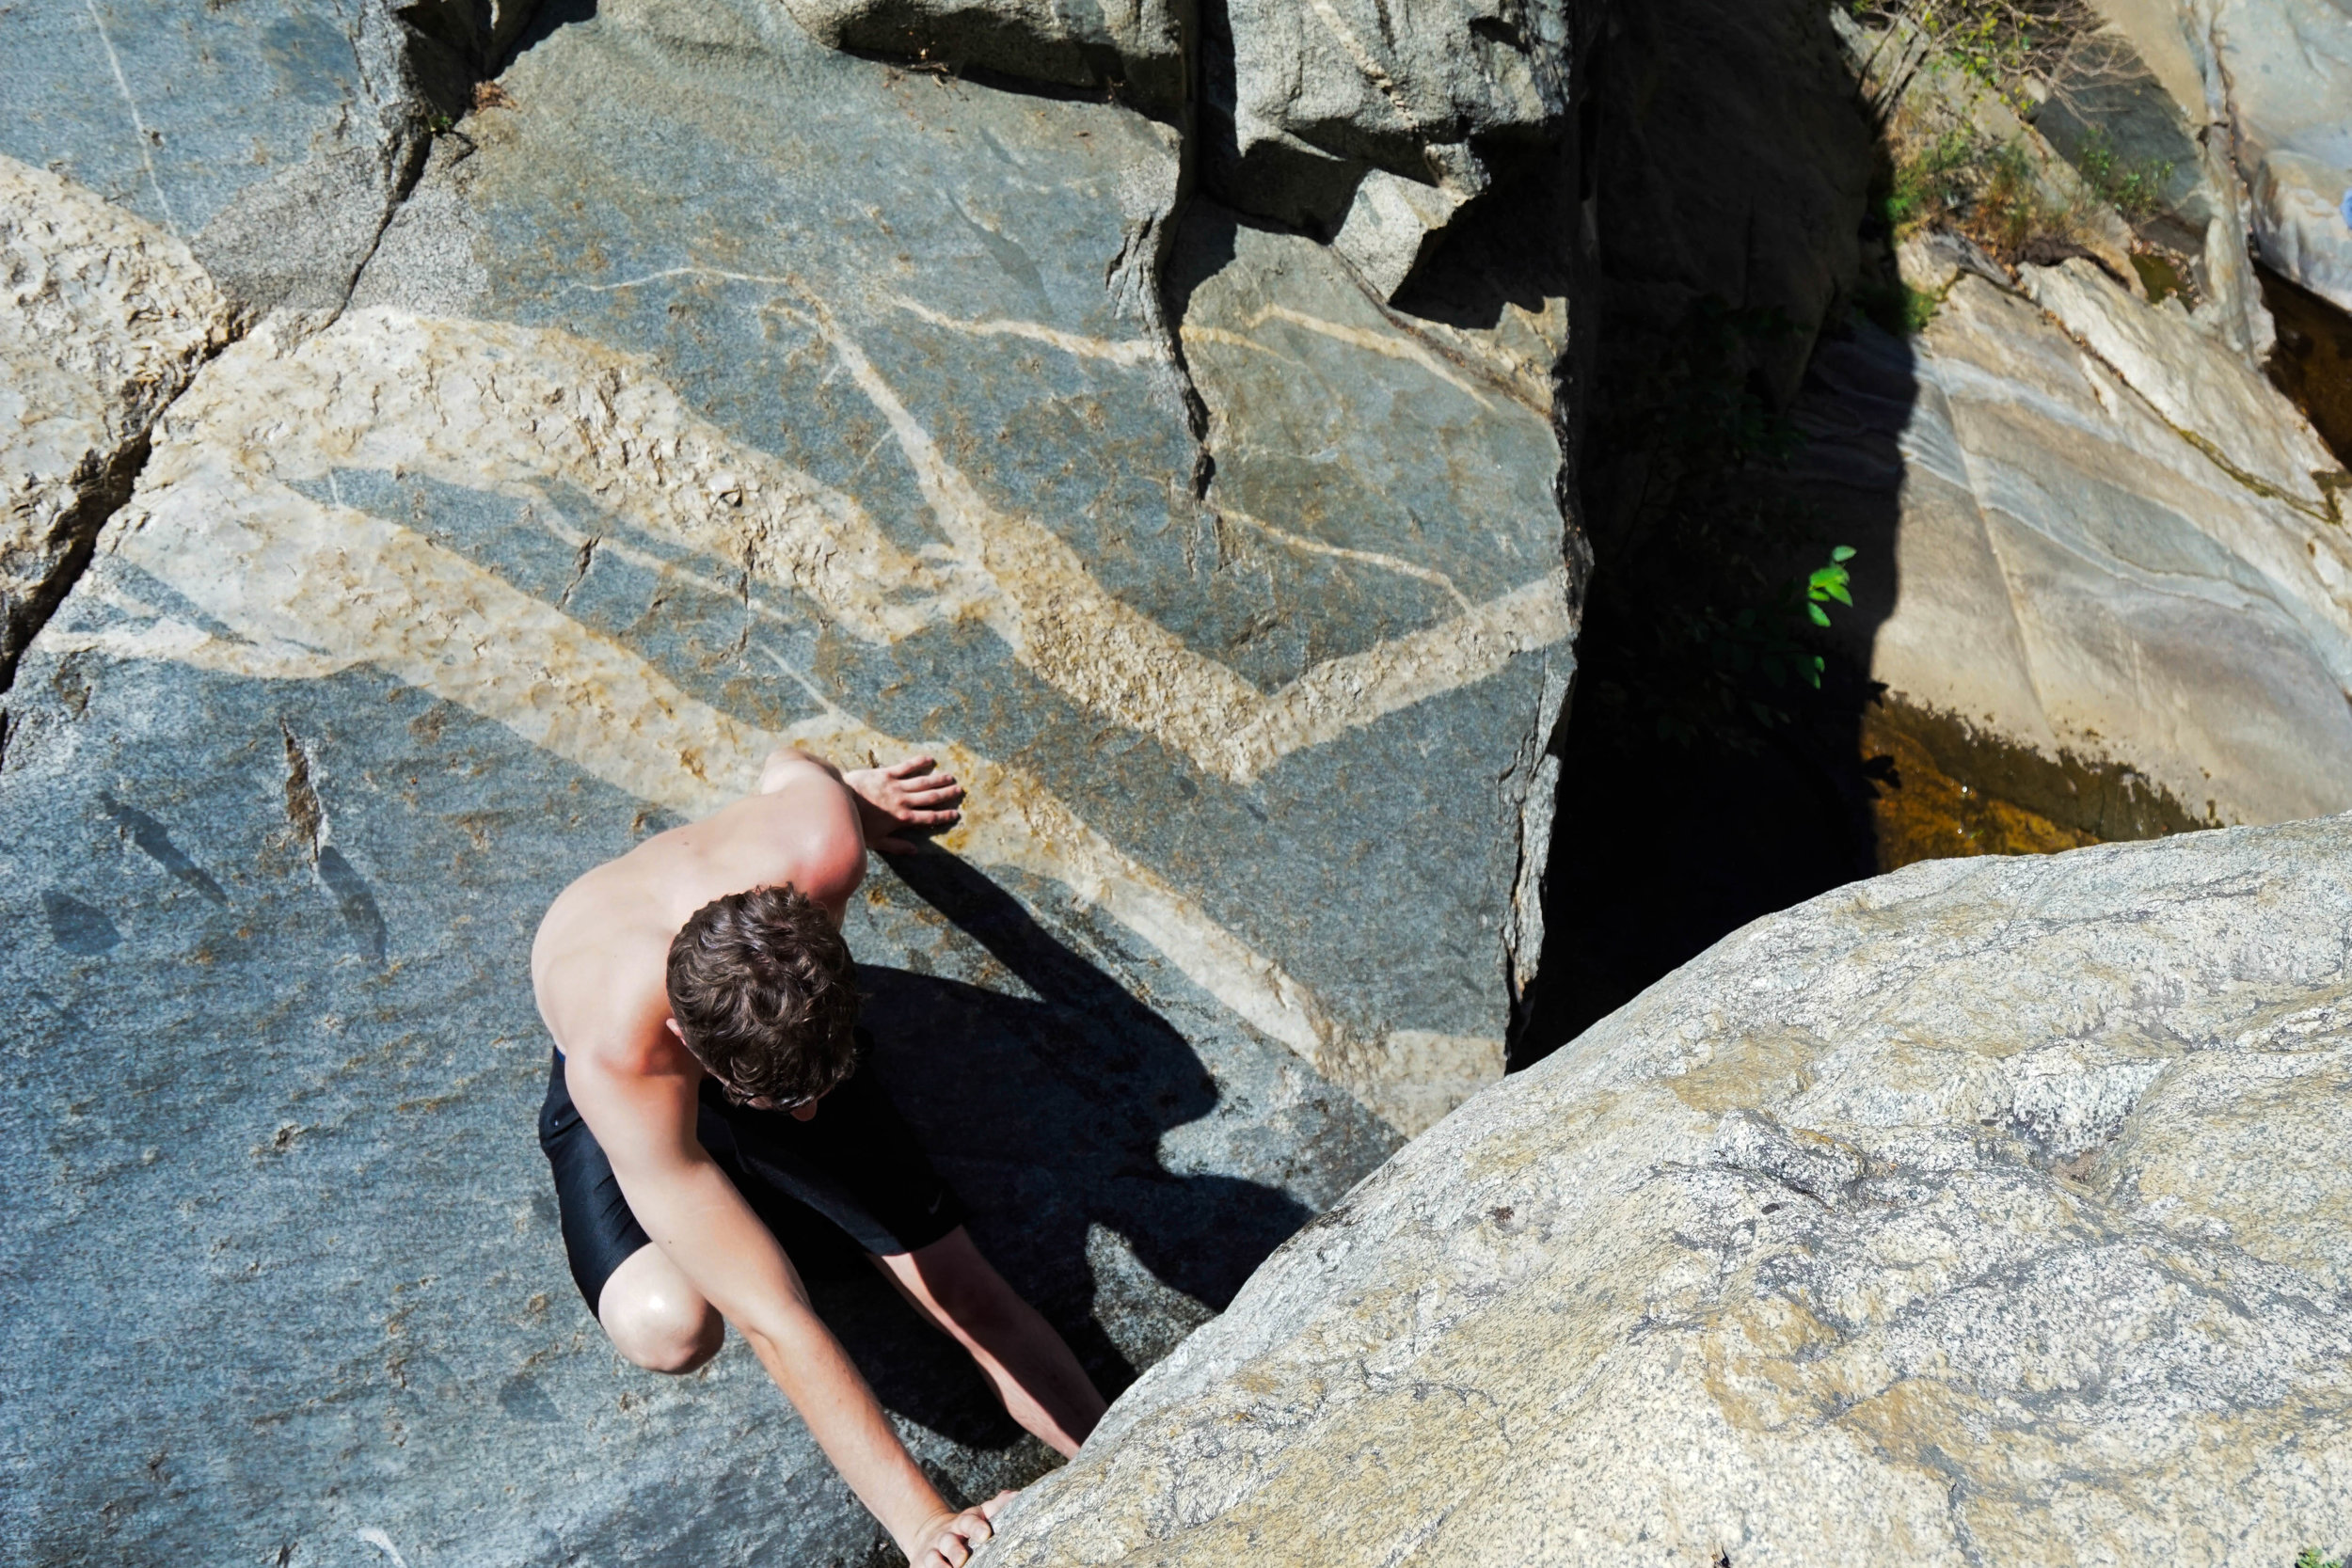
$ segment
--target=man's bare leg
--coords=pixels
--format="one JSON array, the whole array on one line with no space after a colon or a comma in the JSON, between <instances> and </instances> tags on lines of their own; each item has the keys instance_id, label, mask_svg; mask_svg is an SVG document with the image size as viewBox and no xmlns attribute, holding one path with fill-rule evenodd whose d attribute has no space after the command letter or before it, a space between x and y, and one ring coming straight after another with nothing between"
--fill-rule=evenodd
<instances>
[{"instance_id":1,"label":"man's bare leg","mask_svg":"<svg viewBox=\"0 0 2352 1568\"><path fill-rule=\"evenodd\" d=\"M647 1244L629 1256L610 1276L599 1294L596 1316L609 1339L625 1358L643 1369L679 1375L698 1369L717 1354L724 1341L724 1321L658 1246Z\"/></svg>"},{"instance_id":2,"label":"man's bare leg","mask_svg":"<svg viewBox=\"0 0 2352 1568\"><path fill-rule=\"evenodd\" d=\"M1104 1412L1105 1402L1057 1332L1002 1278L960 1227L939 1241L911 1253L875 1257L875 1262L912 1303L971 1354L1016 1421L1066 1458L1073 1454Z\"/></svg>"}]
</instances>

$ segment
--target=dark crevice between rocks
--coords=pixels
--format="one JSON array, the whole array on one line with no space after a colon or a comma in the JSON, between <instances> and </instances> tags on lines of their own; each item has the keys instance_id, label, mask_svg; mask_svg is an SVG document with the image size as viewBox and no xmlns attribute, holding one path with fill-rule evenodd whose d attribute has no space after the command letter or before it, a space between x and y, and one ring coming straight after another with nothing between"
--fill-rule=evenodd
<instances>
[{"instance_id":1,"label":"dark crevice between rocks","mask_svg":"<svg viewBox=\"0 0 2352 1568\"><path fill-rule=\"evenodd\" d=\"M2061 752L2052 756L1896 698L1868 678L1869 648L1896 601L1895 542L1903 459L1894 437L1917 394L1916 323L1862 319L1893 249L1894 161L1885 130L1854 95L1822 16L1799 1L1670 0L1618 12L1595 69L1599 344L1579 484L1597 562L1578 649L1578 692L1565 732L1551 858L1542 876L1544 953L1509 1053L1514 1069L1531 1065L1740 926L1847 882L1933 857L2043 852L2218 826L2215 802L2177 800L2129 767ZM2265 278L2281 338L2270 372L2343 451L2352 321L2281 279ZM1833 605L1834 635L1808 629L1792 589L1838 545L1852 546L1852 609ZM1796 658L1820 658L1818 688L1802 677Z\"/></svg>"},{"instance_id":2,"label":"dark crevice between rocks","mask_svg":"<svg viewBox=\"0 0 2352 1568\"><path fill-rule=\"evenodd\" d=\"M2295 403L2342 465L2352 470L2352 315L2257 261L2265 304L2276 324L2277 341L2266 368L2274 384Z\"/></svg>"},{"instance_id":3,"label":"dark crevice between rocks","mask_svg":"<svg viewBox=\"0 0 2352 1568\"><path fill-rule=\"evenodd\" d=\"M0 629L0 695L11 689L22 655L90 565L103 523L126 503L150 453L150 432L143 430L119 448L85 481L75 504L59 515L47 542L53 547L63 545L55 568L34 593L19 603ZM0 761L5 759L5 733L0 731Z\"/></svg>"},{"instance_id":4,"label":"dark crevice between rocks","mask_svg":"<svg viewBox=\"0 0 2352 1568\"><path fill-rule=\"evenodd\" d=\"M1867 753L1864 722L1878 697L1857 655L1891 605L1895 493L1844 496L1830 515L1795 483L1802 401L1823 394L1807 371L1820 343L1864 328L1849 325L1870 173L1886 156L1841 67L1827 18L1801 0L1671 0L1661 7L1617 8L1590 64L1586 189L1599 254L1581 328L1598 339L1576 400L1590 411L1565 508L1582 520L1594 561L1577 645L1576 691L1558 742L1560 775L1547 863L1539 879L1543 951L1508 1046L1512 1069L1527 1068L1739 926L1878 869L1871 804L1883 764ZM1813 637L1800 585L1836 544L1853 546L1856 599L1836 646ZM1882 343L1896 388L1915 382L1907 346Z\"/></svg>"}]
</instances>

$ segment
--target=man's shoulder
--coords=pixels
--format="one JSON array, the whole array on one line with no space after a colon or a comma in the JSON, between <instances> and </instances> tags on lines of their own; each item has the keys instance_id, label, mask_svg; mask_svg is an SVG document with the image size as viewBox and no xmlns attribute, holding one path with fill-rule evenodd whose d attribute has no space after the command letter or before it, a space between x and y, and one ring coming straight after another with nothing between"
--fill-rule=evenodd
<instances>
[{"instance_id":1,"label":"man's shoulder","mask_svg":"<svg viewBox=\"0 0 2352 1568\"><path fill-rule=\"evenodd\" d=\"M671 937L647 899L630 896L626 887L596 887L593 873L560 895L542 922L532 951L532 981L540 1010L559 1047L569 1054L612 1041L633 1041L666 1017L666 957Z\"/></svg>"}]
</instances>

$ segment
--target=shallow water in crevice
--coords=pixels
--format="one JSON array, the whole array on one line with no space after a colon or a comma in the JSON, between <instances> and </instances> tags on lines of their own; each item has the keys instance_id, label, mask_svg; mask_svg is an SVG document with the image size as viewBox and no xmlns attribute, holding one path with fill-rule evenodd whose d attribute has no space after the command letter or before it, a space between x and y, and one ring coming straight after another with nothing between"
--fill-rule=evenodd
<instances>
[{"instance_id":1,"label":"shallow water in crevice","mask_svg":"<svg viewBox=\"0 0 2352 1568\"><path fill-rule=\"evenodd\" d=\"M2266 367L2271 379L2297 405L2342 464L2352 469L2352 314L2257 263L2265 304L2276 322L2279 339Z\"/></svg>"}]
</instances>

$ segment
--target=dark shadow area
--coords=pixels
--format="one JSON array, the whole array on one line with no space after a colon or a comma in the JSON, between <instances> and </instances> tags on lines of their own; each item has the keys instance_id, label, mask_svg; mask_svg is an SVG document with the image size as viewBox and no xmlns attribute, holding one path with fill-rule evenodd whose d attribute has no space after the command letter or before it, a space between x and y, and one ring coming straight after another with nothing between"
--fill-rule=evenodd
<instances>
[{"instance_id":1,"label":"dark shadow area","mask_svg":"<svg viewBox=\"0 0 2352 1568\"><path fill-rule=\"evenodd\" d=\"M1451 224L1441 244L1386 308L1393 313L1470 330L1490 331L1502 322L1506 305L1540 314L1548 298L1574 297L1580 237L1578 144L1574 136L1563 136L1557 146L1504 163L1497 171L1497 189L1473 203Z\"/></svg>"},{"instance_id":2,"label":"dark shadow area","mask_svg":"<svg viewBox=\"0 0 2352 1568\"><path fill-rule=\"evenodd\" d=\"M1187 321L1194 293L1232 261L1236 254L1236 236L1244 225L1263 230L1279 230L1279 226L1246 216L1211 197L1197 194L1184 203L1177 217L1178 230L1164 266L1161 280L1162 300L1168 321L1179 324Z\"/></svg>"},{"instance_id":3,"label":"dark shadow area","mask_svg":"<svg viewBox=\"0 0 2352 1568\"><path fill-rule=\"evenodd\" d=\"M1593 556L1547 884L1545 957L1512 1040L1511 1067L1530 1066L1740 926L1877 869L1871 802L1893 766L1867 744L1867 649L1891 607L1900 459L1893 444L1916 397L1913 345L1856 318L1864 257L1889 241L1876 200L1890 165L1819 8L1788 1L1675 0L1620 11L1591 64L1592 208L1599 247L1598 346L1589 388L1578 500ZM1851 605L1814 602L1807 589L1836 546L1851 548ZM1835 617L1834 636L1815 625L1814 607Z\"/></svg>"},{"instance_id":4,"label":"dark shadow area","mask_svg":"<svg viewBox=\"0 0 2352 1568\"><path fill-rule=\"evenodd\" d=\"M1130 1319L1167 1311L1170 1304L1134 1300L1139 1282L1100 1279L1086 1251L1090 1227L1121 1236L1154 1280L1212 1310L1222 1309L1259 1263L1312 1216L1281 1191L1232 1177L1173 1173L1158 1158L1162 1133L1209 1114L1220 1100L1216 1083L1185 1038L1114 979L1042 928L1012 896L970 864L936 847L890 863L901 880L1006 968L1035 998L894 968L864 967L865 1020L877 1041L873 1066L931 1158L974 1214L968 1226L981 1250L1067 1338L1104 1394L1115 1397L1137 1373L1102 1324L1114 1304ZM961 1351L920 1321L841 1235L811 1215L784 1238L789 1254L811 1275L817 1303L889 1408L970 1448L1003 1449L1022 1438Z\"/></svg>"},{"instance_id":5,"label":"dark shadow area","mask_svg":"<svg viewBox=\"0 0 2352 1568\"><path fill-rule=\"evenodd\" d=\"M485 72L491 76L502 75L521 55L548 40L565 26L592 21L598 14L598 0L538 0L526 23L508 49L491 64L496 68Z\"/></svg>"},{"instance_id":6,"label":"dark shadow area","mask_svg":"<svg viewBox=\"0 0 2352 1568\"><path fill-rule=\"evenodd\" d=\"M2340 462L2352 470L2352 314L2257 262L2264 302L2273 318L2278 337L2267 367L2271 379L2300 409Z\"/></svg>"}]
</instances>

